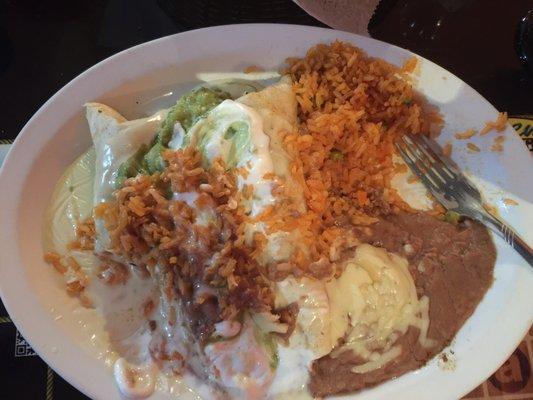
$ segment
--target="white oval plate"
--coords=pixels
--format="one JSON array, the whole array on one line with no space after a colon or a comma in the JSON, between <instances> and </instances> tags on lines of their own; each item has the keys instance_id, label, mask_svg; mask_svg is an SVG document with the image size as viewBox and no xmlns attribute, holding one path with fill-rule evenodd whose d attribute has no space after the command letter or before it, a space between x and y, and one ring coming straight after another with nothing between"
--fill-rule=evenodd
<instances>
[{"instance_id":1,"label":"white oval plate","mask_svg":"<svg viewBox=\"0 0 533 400\"><path fill-rule=\"evenodd\" d=\"M41 237L44 210L57 180L66 167L90 145L91 139L84 118L82 106L87 101L101 101L124 111L127 117L140 116L138 105L173 88L179 91L194 85L198 72L241 71L248 65L258 65L266 69L278 68L288 56L302 56L310 46L338 39L354 43L372 55L399 65L413 55L409 51L371 39L333 30L300 26L252 24L216 27L187 32L143 44L120 53L94 66L69 83L42 106L26 125L15 142L0 173L0 288L2 299L19 330L44 360L68 381L90 397L104 399L119 398L110 367L105 366L100 350L91 339L92 333L83 320L92 316L66 295L56 273L42 261ZM371 389L346 397L361 399L450 399L460 397L484 380L504 362L522 339L533 320L533 270L500 240L496 240L498 254L494 283L475 313L461 330L451 346L455 354L455 369L443 370L435 359L425 367ZM513 224L529 243L533 242L532 211L533 190L530 174L533 159L509 125L503 154L497 154L489 151L495 133L472 139L483 151L476 154L467 154L464 141L454 141L454 158L474 176L488 200L498 208L502 216ZM472 88L447 71L419 56L418 87L431 102L439 106L446 119L446 125L439 141L453 140L453 132L473 127L481 128L485 122L496 118L498 112ZM506 206L502 198L518 200L519 206ZM173 396L158 392L153 398L167 399Z\"/></svg>"}]
</instances>

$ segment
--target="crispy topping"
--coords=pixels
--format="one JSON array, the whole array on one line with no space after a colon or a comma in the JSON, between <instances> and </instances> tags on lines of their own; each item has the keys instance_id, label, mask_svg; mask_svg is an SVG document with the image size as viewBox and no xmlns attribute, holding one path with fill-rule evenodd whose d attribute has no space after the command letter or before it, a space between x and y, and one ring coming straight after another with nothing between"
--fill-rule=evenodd
<instances>
[{"instance_id":1,"label":"crispy topping","mask_svg":"<svg viewBox=\"0 0 533 400\"><path fill-rule=\"evenodd\" d=\"M161 175L141 176L127 180L122 188L115 193L114 200L107 203L101 214L110 236L111 250L125 261L140 266L159 265L170 269L174 275L172 291L180 299L192 302L192 287L199 283L216 289L215 307L220 307L219 319L233 318L244 309L256 311L269 310L273 304L273 296L269 281L253 256L264 243L260 235L255 235L251 245L244 244L244 223L248 220L240 201L241 192L237 187L235 176L228 172L221 160L215 160L209 168L203 168L200 154L191 148L174 152L168 151L163 155L168 165ZM168 187L175 193L197 192L196 208L191 207L185 201L169 199L163 195ZM203 209L210 216L207 222L199 223L199 217ZM206 305L203 298L200 305Z\"/></svg>"},{"instance_id":2,"label":"crispy topping","mask_svg":"<svg viewBox=\"0 0 533 400\"><path fill-rule=\"evenodd\" d=\"M468 151L473 152L480 152L480 148L476 145L474 143L468 142L467 145Z\"/></svg>"},{"instance_id":3,"label":"crispy topping","mask_svg":"<svg viewBox=\"0 0 533 400\"><path fill-rule=\"evenodd\" d=\"M448 142L443 147L442 151L445 156L450 157L452 153L453 149L452 144Z\"/></svg>"},{"instance_id":4,"label":"crispy topping","mask_svg":"<svg viewBox=\"0 0 533 400\"><path fill-rule=\"evenodd\" d=\"M92 216L85 221L77 225L76 230L76 239L66 244L67 250L94 250L94 242L95 232L94 221Z\"/></svg>"},{"instance_id":5,"label":"crispy topping","mask_svg":"<svg viewBox=\"0 0 533 400\"><path fill-rule=\"evenodd\" d=\"M53 266L59 273L64 274L66 273L67 269L67 267L62 264L60 255L54 252L46 252L44 256L44 261Z\"/></svg>"},{"instance_id":6,"label":"crispy topping","mask_svg":"<svg viewBox=\"0 0 533 400\"><path fill-rule=\"evenodd\" d=\"M468 129L467 131L455 133L454 136L455 138L461 140L468 139L474 136L477 132L473 129Z\"/></svg>"},{"instance_id":7,"label":"crispy topping","mask_svg":"<svg viewBox=\"0 0 533 400\"><path fill-rule=\"evenodd\" d=\"M101 280L110 285L116 285L125 283L129 277L129 272L126 266L122 264L112 260L108 259L104 259L99 267L100 271L97 276Z\"/></svg>"},{"instance_id":8,"label":"crispy topping","mask_svg":"<svg viewBox=\"0 0 533 400\"><path fill-rule=\"evenodd\" d=\"M499 135L493 139L493 142L491 147L491 151L496 152L503 152L503 144L505 140L505 136L501 135Z\"/></svg>"},{"instance_id":9,"label":"crispy topping","mask_svg":"<svg viewBox=\"0 0 533 400\"><path fill-rule=\"evenodd\" d=\"M71 256L62 256L54 252L47 252L44 256L44 261L51 265L66 278L66 290L69 295L78 297L83 305L86 307L92 307L92 301L86 294L84 291L88 283L88 278L82 270L75 258Z\"/></svg>"}]
</instances>

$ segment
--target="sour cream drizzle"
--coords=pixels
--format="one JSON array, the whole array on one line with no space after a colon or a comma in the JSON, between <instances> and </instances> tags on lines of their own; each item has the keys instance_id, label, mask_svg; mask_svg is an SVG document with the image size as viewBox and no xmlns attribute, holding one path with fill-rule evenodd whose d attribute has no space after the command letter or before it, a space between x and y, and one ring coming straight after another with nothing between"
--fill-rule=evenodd
<instances>
[{"instance_id":1,"label":"sour cream drizzle","mask_svg":"<svg viewBox=\"0 0 533 400\"><path fill-rule=\"evenodd\" d=\"M248 126L251 145L237 162L235 166L246 169L248 173L246 177L238 176L238 186L241 190L245 184L253 186L254 194L249 206L252 217L258 215L269 205L274 204L275 199L272 193L273 183L272 179L265 178L266 175L274 171L272 159L269 149L270 138L265 134L261 116L252 108L233 100L225 100L214 108L207 116L192 127L188 134L191 138L191 144L195 145L200 137L208 137L203 149L204 156L210 161L218 157L227 159L231 143L223 136L234 122L245 122ZM174 142L179 143L177 137L182 133L177 128Z\"/></svg>"}]
</instances>

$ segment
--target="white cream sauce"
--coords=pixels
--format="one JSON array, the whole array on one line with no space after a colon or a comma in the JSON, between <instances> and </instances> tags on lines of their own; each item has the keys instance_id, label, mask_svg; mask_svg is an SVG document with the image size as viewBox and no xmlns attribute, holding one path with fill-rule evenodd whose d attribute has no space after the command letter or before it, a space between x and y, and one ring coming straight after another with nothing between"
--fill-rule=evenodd
<instances>
[{"instance_id":1,"label":"white cream sauce","mask_svg":"<svg viewBox=\"0 0 533 400\"><path fill-rule=\"evenodd\" d=\"M189 399L213 398L212 390L188 374L179 379L167 371L160 371L152 361L149 352L149 344L155 335L168 337L166 324L159 299L158 289L152 279L137 273L134 268L129 268L129 278L126 283L112 286L104 283L97 277L100 263L91 251L67 251L67 244L75 239L77 224L91 215L92 207L95 153L92 147L74 162L65 172L57 184L45 215L45 224L48 228L43 235L43 248L47 251L53 251L74 257L90 280L85 292L93 302L95 309L88 309L80 305L72 310L72 314L67 317L75 319L87 338L86 345L94 349L95 356L114 371L117 384L124 395L133 398L140 398L148 396L155 390L171 393ZM149 298L156 304L152 317L156 322L158 329L152 333L143 314L143 307ZM54 317L58 321L65 319L67 315L58 315ZM200 389L202 396L195 391ZM67 282L69 277L64 278Z\"/></svg>"},{"instance_id":2,"label":"white cream sauce","mask_svg":"<svg viewBox=\"0 0 533 400\"><path fill-rule=\"evenodd\" d=\"M126 359L121 357L114 362L114 373L117 384L122 394L130 398L144 398L149 396L154 392L155 386L155 377L156 373L155 366L150 363L144 366L133 365L127 362Z\"/></svg>"},{"instance_id":3,"label":"white cream sauce","mask_svg":"<svg viewBox=\"0 0 533 400\"><path fill-rule=\"evenodd\" d=\"M190 191L192 192L182 192L178 193L178 192L173 193L172 200L175 201L180 201L185 202L188 206L193 207L195 207L195 202L199 196L198 192L194 191Z\"/></svg>"},{"instance_id":4,"label":"white cream sauce","mask_svg":"<svg viewBox=\"0 0 533 400\"><path fill-rule=\"evenodd\" d=\"M265 175L274 171L272 160L269 150L269 137L264 133L262 117L253 109L234 100L225 100L208 113L206 117L200 120L190 129L189 134L193 145L197 142L199 137L207 137L208 139L204 145L203 152L206 158L211 161L219 157L227 161L231 144L224 136L231 125L237 122L243 122L247 124L249 131L251 142L250 148L237 160L236 166L247 170L249 175L245 178L239 176L238 185L241 190L245 184L253 186L254 195L249 205L252 217L257 215L269 205L274 204L275 200L272 194L272 179L265 179Z\"/></svg>"},{"instance_id":5,"label":"white cream sauce","mask_svg":"<svg viewBox=\"0 0 533 400\"><path fill-rule=\"evenodd\" d=\"M87 107L87 116L96 152L95 169L94 204L107 200L115 189L115 183L119 166L131 156L144 144L148 145L152 141L168 112L168 109L162 110L149 117L129 121L119 122L110 115L101 116L107 111ZM109 119L109 124L102 128L98 122L105 117Z\"/></svg>"},{"instance_id":6,"label":"white cream sauce","mask_svg":"<svg viewBox=\"0 0 533 400\"><path fill-rule=\"evenodd\" d=\"M183 145L185 137L185 131L180 122L176 122L173 128L173 134L171 139L168 144L168 148L175 150L180 149Z\"/></svg>"},{"instance_id":7,"label":"white cream sauce","mask_svg":"<svg viewBox=\"0 0 533 400\"><path fill-rule=\"evenodd\" d=\"M309 370L312 362L316 357L311 350L306 348L278 345L278 351L279 363L275 373L274 378L268 392L269 396L277 400L286 399L310 399L312 398L306 389L309 376Z\"/></svg>"},{"instance_id":8,"label":"white cream sauce","mask_svg":"<svg viewBox=\"0 0 533 400\"><path fill-rule=\"evenodd\" d=\"M222 384L232 398L239 399L259 400L265 398L273 378L273 374L269 364L268 354L260 344L254 331L255 327L251 319L246 317L240 334L233 339L221 341L207 345L205 349L209 368L218 371L218 376L216 380Z\"/></svg>"},{"instance_id":9,"label":"white cream sauce","mask_svg":"<svg viewBox=\"0 0 533 400\"><path fill-rule=\"evenodd\" d=\"M43 241L43 246L46 251L54 250L61 254L66 252L66 245L76 238L76 228L79 223L84 220L92 214L93 201L92 200L93 193L94 171L95 153L93 147L75 160L73 164L67 168L60 179L52 195L45 217L46 226L50 229L44 232Z\"/></svg>"},{"instance_id":10,"label":"white cream sauce","mask_svg":"<svg viewBox=\"0 0 533 400\"><path fill-rule=\"evenodd\" d=\"M296 323L296 328L290 339L290 345L294 347L309 349L315 359L327 354L331 351L336 343L332 340L331 327L331 306L326 289L325 282L311 278L304 278L298 279L291 276L282 281L277 283L276 292L276 307L283 307L291 303L296 302L299 307L299 311Z\"/></svg>"}]
</instances>

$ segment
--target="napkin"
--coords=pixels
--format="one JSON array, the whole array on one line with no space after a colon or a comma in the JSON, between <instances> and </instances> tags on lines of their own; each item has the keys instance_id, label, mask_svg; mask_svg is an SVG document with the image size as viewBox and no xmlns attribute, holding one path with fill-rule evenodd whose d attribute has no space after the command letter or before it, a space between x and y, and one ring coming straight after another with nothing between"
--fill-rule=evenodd
<instances>
[{"instance_id":1,"label":"napkin","mask_svg":"<svg viewBox=\"0 0 533 400\"><path fill-rule=\"evenodd\" d=\"M369 36L368 29L368 24L373 15L380 0L293 0L297 4L309 14L332 28L350 32L366 36Z\"/></svg>"}]
</instances>

